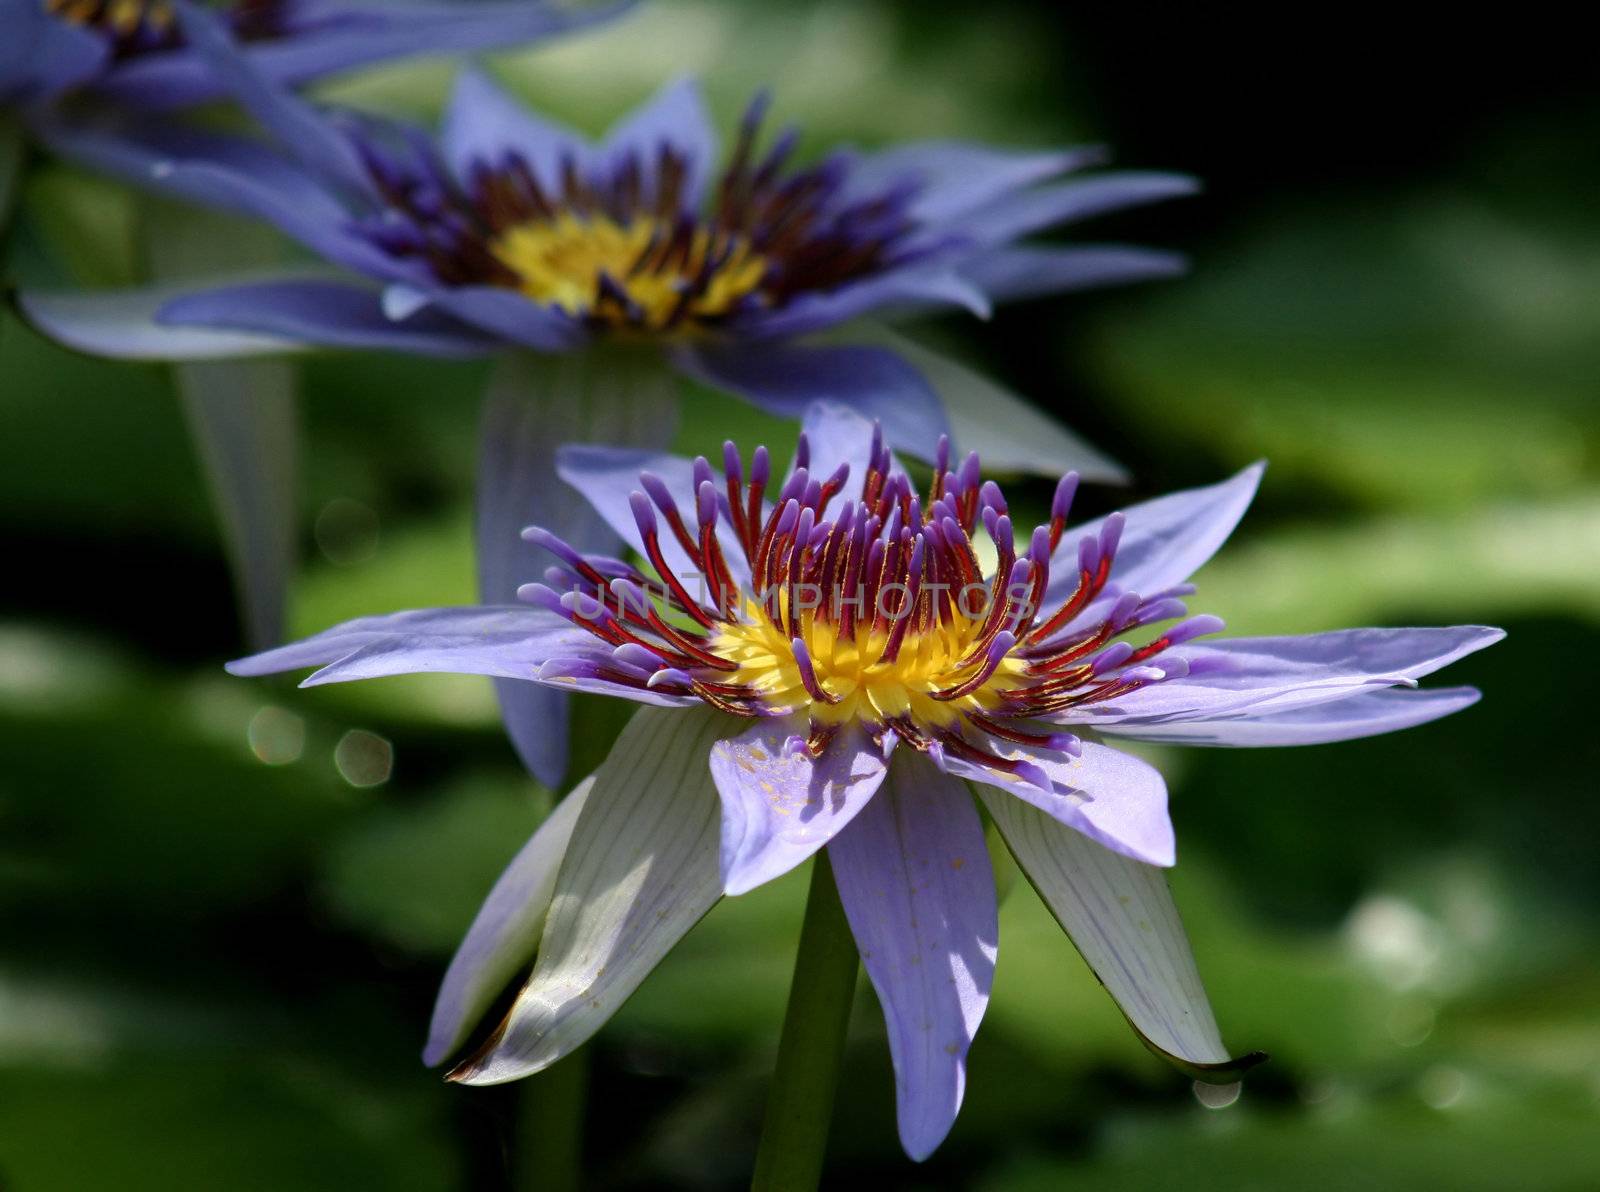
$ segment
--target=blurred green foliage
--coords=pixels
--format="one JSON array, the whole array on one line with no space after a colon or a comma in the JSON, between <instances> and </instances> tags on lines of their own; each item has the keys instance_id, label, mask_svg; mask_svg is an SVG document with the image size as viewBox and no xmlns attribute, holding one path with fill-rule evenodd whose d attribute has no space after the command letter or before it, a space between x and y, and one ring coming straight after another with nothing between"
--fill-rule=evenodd
<instances>
[{"instance_id":1,"label":"blurred green foliage","mask_svg":"<svg viewBox=\"0 0 1600 1192\"><path fill-rule=\"evenodd\" d=\"M1196 275L1182 283L1031 308L984 328L932 328L1133 465L1143 492L1206 479L1263 454L1273 461L1258 509L1203 579L1201 603L1243 632L1305 631L1352 623L1504 622L1511 640L1450 672L1488 695L1464 716L1392 739L1297 751L1164 752L1182 848L1174 883L1225 1035L1275 1055L1232 1105L1211 1109L1140 1047L1024 883L1008 892L996 996L974 1051L966 1109L947 1145L920 1170L899 1155L881 1020L862 986L833 1142L834 1170L901 1188L1587 1188L1600 1185L1600 988L1595 735L1577 718L1594 704L1584 661L1600 649L1600 475L1592 397L1600 342L1600 248L1585 200L1550 209L1551 175L1465 190L1463 180L1514 175L1502 144L1406 185L1249 207L1196 248ZM219 663L240 649L222 557L167 372L84 360L44 344L9 319L0 329L0 513L10 545L0 644L0 1187L23 1189L540 1187L521 1160L551 1117L539 1083L488 1091L449 1088L416 1061L437 976L484 892L553 800L515 767L486 682L428 676L316 690L226 679ZM509 75L558 114L593 129L673 72L702 69L722 117L764 82L815 137L987 136L1033 143L1098 134L1094 116L1031 91L1053 68L1027 7L941 8L936 22L894 5L751 6L708 1L660 4L600 35L505 60ZM713 911L590 1048L586 1168L595 1187L737 1187L747 1171L798 931L804 877L795 875ZM305 362L304 570L293 595L297 632L366 612L472 599L469 492L479 367L344 355ZM117 189L50 166L34 172L7 268L26 279L112 284L136 275L141 204ZM340 99L424 114L439 102L449 71L431 64L386 70L338 85ZM697 393L680 438L693 451L782 429L728 399ZM352 729L379 734L395 749L390 781L356 788L335 767L335 746ZM625 711L585 701L577 767L597 762ZM1142 216L1138 235L1160 240L1160 214Z\"/></svg>"}]
</instances>

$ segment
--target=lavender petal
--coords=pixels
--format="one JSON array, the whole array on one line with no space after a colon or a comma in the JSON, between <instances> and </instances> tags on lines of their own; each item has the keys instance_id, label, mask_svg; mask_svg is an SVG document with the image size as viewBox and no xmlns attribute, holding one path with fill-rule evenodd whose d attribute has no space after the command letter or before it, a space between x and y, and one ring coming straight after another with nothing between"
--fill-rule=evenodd
<instances>
[{"instance_id":1,"label":"lavender petal","mask_svg":"<svg viewBox=\"0 0 1600 1192\"><path fill-rule=\"evenodd\" d=\"M910 1158L923 1160L939 1145L953 1124L964 1094L966 1054L987 1006L997 953L998 932L994 882L981 823L964 784L944 774L909 749L894 758L887 786L829 846L829 854L845 912L885 1016L896 1077L897 1109L901 1141Z\"/></svg>"},{"instance_id":2,"label":"lavender petal","mask_svg":"<svg viewBox=\"0 0 1600 1192\"><path fill-rule=\"evenodd\" d=\"M857 725L841 730L819 758L785 748L791 735L805 735L804 717L760 722L739 736L720 741L712 748L710 767L722 804L720 865L726 894L739 895L778 877L796 867L847 827L878 790L887 768L883 753Z\"/></svg>"}]
</instances>

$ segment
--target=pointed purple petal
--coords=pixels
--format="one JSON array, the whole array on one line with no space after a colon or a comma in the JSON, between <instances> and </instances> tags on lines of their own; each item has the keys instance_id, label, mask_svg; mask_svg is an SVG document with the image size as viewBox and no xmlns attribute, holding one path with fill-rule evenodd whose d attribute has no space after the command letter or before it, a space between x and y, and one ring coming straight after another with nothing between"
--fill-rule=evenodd
<instances>
[{"instance_id":1,"label":"pointed purple petal","mask_svg":"<svg viewBox=\"0 0 1600 1192\"><path fill-rule=\"evenodd\" d=\"M1167 722L1212 719L1226 713L1242 718L1273 715L1352 696L1365 688L1403 687L1505 637L1502 630L1481 626L1390 629L1364 628L1288 637L1238 638L1193 643L1178 650L1187 660L1189 673L1182 678L1156 683L1088 710L1082 719L1107 726L1155 725Z\"/></svg>"},{"instance_id":2,"label":"pointed purple petal","mask_svg":"<svg viewBox=\"0 0 1600 1192\"><path fill-rule=\"evenodd\" d=\"M786 338L820 332L870 312L882 312L886 317L946 311L953 307L964 309L980 318L988 318L993 308L986 294L965 277L957 262L940 259L933 263L903 266L828 290L800 295L773 312L757 313L737 322L734 330L765 339Z\"/></svg>"},{"instance_id":3,"label":"pointed purple petal","mask_svg":"<svg viewBox=\"0 0 1600 1192\"><path fill-rule=\"evenodd\" d=\"M887 786L828 847L847 918L885 1015L896 1076L898 1122L902 1144L913 1160L925 1159L953 1126L964 1092L966 1054L988 1002L997 951L998 932L994 883L981 822L966 786L904 748L894 760Z\"/></svg>"},{"instance_id":4,"label":"pointed purple petal","mask_svg":"<svg viewBox=\"0 0 1600 1192\"><path fill-rule=\"evenodd\" d=\"M1268 747L1324 744L1373 736L1419 726L1458 712L1478 702L1482 694L1472 687L1421 690L1385 688L1285 712L1252 716L1248 708L1237 716L1144 725L1104 725L1101 730L1109 736L1201 746L1238 747Z\"/></svg>"},{"instance_id":5,"label":"pointed purple petal","mask_svg":"<svg viewBox=\"0 0 1600 1192\"><path fill-rule=\"evenodd\" d=\"M573 685L563 677L587 664L600 665L611 661L611 647L544 610L525 606L468 606L410 611L355 619L307 639L231 662L227 668L234 675L255 676L321 666L302 686L309 686L410 673L478 674L569 688ZM606 692L639 702L667 706L698 703L691 697L676 697L617 684L605 684Z\"/></svg>"},{"instance_id":6,"label":"pointed purple petal","mask_svg":"<svg viewBox=\"0 0 1600 1192\"><path fill-rule=\"evenodd\" d=\"M663 148L668 146L682 156L686 167L681 203L685 211L698 211L706 183L717 158L717 139L697 80L683 77L664 86L652 98L618 124L606 138L600 150L615 169L626 156L632 155L648 177Z\"/></svg>"},{"instance_id":7,"label":"pointed purple petal","mask_svg":"<svg viewBox=\"0 0 1600 1192\"><path fill-rule=\"evenodd\" d=\"M1175 837L1167 808L1167 793L1163 777L1152 765L1119 750L1093 742L1082 742L1080 756L1071 757L1020 748L995 740L984 743L987 750L1008 758L1024 758L1049 782L1049 791L1003 769L947 757L943 761L948 772L1007 791L1109 849L1147 864L1165 867L1175 864Z\"/></svg>"},{"instance_id":8,"label":"pointed purple petal","mask_svg":"<svg viewBox=\"0 0 1600 1192\"><path fill-rule=\"evenodd\" d=\"M45 5L25 1L4 6L5 34L0 49L0 105L49 100L90 80L105 68L111 50L108 40L93 31L69 23L48 12Z\"/></svg>"},{"instance_id":9,"label":"pointed purple petal","mask_svg":"<svg viewBox=\"0 0 1600 1192\"><path fill-rule=\"evenodd\" d=\"M166 302L157 313L157 322L167 327L197 327L279 336L315 346L388 351L443 357L478 357L499 349L499 343L476 329L424 309L403 319L393 319L383 310L380 294L375 289L323 279L260 282L195 290Z\"/></svg>"},{"instance_id":10,"label":"pointed purple petal","mask_svg":"<svg viewBox=\"0 0 1600 1192\"><path fill-rule=\"evenodd\" d=\"M1126 523L1109 581L1118 592L1155 593L1183 583L1211 557L1229 537L1253 498L1266 465L1258 462L1221 484L1177 492L1124 509ZM1087 535L1100 535L1107 521L1103 518L1066 531L1054 556L1051 581L1042 603L1047 611L1069 598L1078 581L1075 559L1079 541Z\"/></svg>"},{"instance_id":11,"label":"pointed purple petal","mask_svg":"<svg viewBox=\"0 0 1600 1192\"><path fill-rule=\"evenodd\" d=\"M234 40L221 16L186 0L173 0L185 39L228 86L238 101L266 128L284 149L294 154L327 183L337 186L350 195L377 198L373 184L351 141L310 104L267 77Z\"/></svg>"},{"instance_id":12,"label":"pointed purple petal","mask_svg":"<svg viewBox=\"0 0 1600 1192\"><path fill-rule=\"evenodd\" d=\"M696 501L693 463L684 457L636 448L576 445L562 447L557 454L557 473L564 482L577 490L609 527L635 551L644 554L644 546L630 504L631 493L641 490L640 473L649 472L660 480L689 526L693 526ZM668 565L683 579L691 593L698 596L698 570L671 532L663 532L658 540ZM719 518L716 532L735 583L747 586L750 578L742 547L737 543L725 518Z\"/></svg>"},{"instance_id":13,"label":"pointed purple petal","mask_svg":"<svg viewBox=\"0 0 1600 1192\"><path fill-rule=\"evenodd\" d=\"M473 285L444 288L426 284L406 292L406 306L415 310L424 304L505 342L511 346L527 348L539 353L566 353L589 342L590 335L580 322L558 308L540 305L516 291L495 286Z\"/></svg>"},{"instance_id":14,"label":"pointed purple petal","mask_svg":"<svg viewBox=\"0 0 1600 1192\"><path fill-rule=\"evenodd\" d=\"M820 401L808 406L802 418L802 429L810 446L813 469L826 477L840 464L849 464L849 475L829 510L835 510L842 504L859 500L871 459L874 430L873 420L847 406L831 401ZM895 460L890 474L904 471Z\"/></svg>"},{"instance_id":15,"label":"pointed purple petal","mask_svg":"<svg viewBox=\"0 0 1600 1192\"><path fill-rule=\"evenodd\" d=\"M996 246L1057 226L1140 205L1193 194L1199 189L1196 179L1182 175L1156 172L1118 171L1032 189L1007 196L980 210L968 213L962 220L963 234L986 246Z\"/></svg>"},{"instance_id":16,"label":"pointed purple petal","mask_svg":"<svg viewBox=\"0 0 1600 1192\"><path fill-rule=\"evenodd\" d=\"M348 230L348 211L321 180L299 163L255 141L176 125L75 121L50 118L35 127L40 139L63 158L160 194L265 221L328 260L373 277L390 280L419 277L418 266L402 263Z\"/></svg>"},{"instance_id":17,"label":"pointed purple petal","mask_svg":"<svg viewBox=\"0 0 1600 1192\"><path fill-rule=\"evenodd\" d=\"M907 213L920 223L953 222L1011 193L1102 160L1105 152L1094 146L1042 151L1003 149L980 144L945 141L930 141L903 145L859 157L851 165L847 181L849 197L861 200L912 181L918 186Z\"/></svg>"},{"instance_id":18,"label":"pointed purple petal","mask_svg":"<svg viewBox=\"0 0 1600 1192\"><path fill-rule=\"evenodd\" d=\"M294 5L295 27L288 37L245 45L242 50L263 77L284 85L297 85L369 63L396 58L485 49L529 43L546 36L608 20L631 5L593 6L582 11L565 10L537 0L487 0L481 3L343 3L338 0L302 0ZM182 48L128 58L95 85L96 96L130 107L162 111L215 99L226 93L226 86L201 55Z\"/></svg>"},{"instance_id":19,"label":"pointed purple petal","mask_svg":"<svg viewBox=\"0 0 1600 1192\"><path fill-rule=\"evenodd\" d=\"M960 272L997 304L1102 287L1178 277L1187 272L1188 260L1182 254L1134 246L1103 244L1073 246L1029 245L1000 248L975 255L963 263Z\"/></svg>"},{"instance_id":20,"label":"pointed purple petal","mask_svg":"<svg viewBox=\"0 0 1600 1192\"><path fill-rule=\"evenodd\" d=\"M580 134L542 118L505 91L479 68L467 68L459 73L446 114L440 140L448 165L462 185L470 185L475 165L502 166L510 155L520 155L543 187L553 191L559 187L564 158L583 168L591 161L592 151Z\"/></svg>"}]
</instances>

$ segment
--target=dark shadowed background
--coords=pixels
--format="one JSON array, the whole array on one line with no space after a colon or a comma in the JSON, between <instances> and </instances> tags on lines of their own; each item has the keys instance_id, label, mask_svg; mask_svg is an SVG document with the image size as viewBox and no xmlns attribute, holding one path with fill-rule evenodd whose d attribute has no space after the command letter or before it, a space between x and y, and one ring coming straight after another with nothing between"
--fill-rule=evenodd
<instances>
[{"instance_id":1,"label":"dark shadowed background","mask_svg":"<svg viewBox=\"0 0 1600 1192\"><path fill-rule=\"evenodd\" d=\"M999 971L961 1119L942 1150L918 1168L898 1151L882 1019L862 982L829 1173L893 1188L1584 1189L1600 1186L1600 812L1592 662L1600 646L1600 227L1595 219L1600 98L1590 43L1519 14L1403 26L1390 17L1227 17L1143 6L665 0L603 33L495 61L506 77L551 111L592 130L677 72L700 72L725 123L758 85L774 86L779 116L806 124L809 145L960 135L1024 145L1107 140L1123 165L1193 170L1209 184L1203 199L1129 214L1080 234L1184 247L1195 260L1188 280L1006 309L989 326L954 320L920 329L1053 411L1134 469L1137 495L1215 479L1261 455L1273 461L1258 505L1193 602L1246 634L1460 620L1506 625L1509 641L1450 670L1488 693L1468 714L1397 737L1309 750L1163 753L1181 844L1174 884L1227 1041L1274 1054L1233 1104L1214 1109L1142 1049L1024 882L1003 903ZM551 804L514 763L485 681L432 676L317 690L226 678L220 663L242 650L226 568L168 372L82 360L44 344L8 317L0 328L0 1069L0 1189L736 1188L747 1176L799 924L803 874L717 908L581 1057L522 1085L487 1091L447 1087L417 1059L437 978L484 891ZM298 633L356 614L472 598L468 508L479 367L347 355L303 364L302 568L291 617ZM32 176L6 271L33 282L116 284L138 277L148 206L105 184L49 166ZM450 70L435 63L376 72L328 89L339 100L422 114L437 110ZM703 394L685 419L682 448L785 433L737 404ZM622 712L585 704L574 772L600 758Z\"/></svg>"}]
</instances>

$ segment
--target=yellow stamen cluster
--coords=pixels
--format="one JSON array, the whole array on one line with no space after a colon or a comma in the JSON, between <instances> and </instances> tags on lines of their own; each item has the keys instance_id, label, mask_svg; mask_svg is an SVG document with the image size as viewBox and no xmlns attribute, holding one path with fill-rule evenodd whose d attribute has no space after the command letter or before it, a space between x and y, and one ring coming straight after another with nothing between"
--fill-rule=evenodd
<instances>
[{"instance_id":1,"label":"yellow stamen cluster","mask_svg":"<svg viewBox=\"0 0 1600 1192\"><path fill-rule=\"evenodd\" d=\"M1025 662L1008 657L976 691L949 699L934 699L934 693L954 688L981 669L983 658L968 661L984 622L955 614L948 623L909 626L896 658L885 659L891 627L874 623L870 612L844 636L834 620L803 614L801 631L819 686L838 703L815 702L807 691L789 638L764 606L746 600L743 617L724 623L710 647L719 656L739 665L724 681L749 687L775 708L808 709L814 722L832 726L860 720L882 724L899 721L934 729L950 727L967 714L993 712L1002 704L1001 693L1024 685Z\"/></svg>"},{"instance_id":2,"label":"yellow stamen cluster","mask_svg":"<svg viewBox=\"0 0 1600 1192\"><path fill-rule=\"evenodd\" d=\"M604 215L577 215L565 211L550 219L532 219L507 228L489 243L490 254L518 277L520 290L536 302L555 306L576 317L595 317L652 331L726 314L738 300L758 288L767 267L765 259L741 242L731 247L702 227L676 249L660 251L673 230L654 217L640 217L621 224ZM712 251L728 254L707 278L702 276ZM609 278L626 302L604 292L601 277Z\"/></svg>"}]
</instances>

